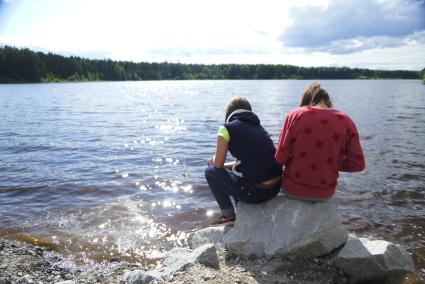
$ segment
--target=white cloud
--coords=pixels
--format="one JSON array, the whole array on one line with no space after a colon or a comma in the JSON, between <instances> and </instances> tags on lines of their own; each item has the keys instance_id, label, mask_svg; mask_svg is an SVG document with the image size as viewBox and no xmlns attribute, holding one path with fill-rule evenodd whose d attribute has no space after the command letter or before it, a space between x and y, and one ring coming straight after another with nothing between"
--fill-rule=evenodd
<instances>
[{"instance_id":1,"label":"white cloud","mask_svg":"<svg viewBox=\"0 0 425 284\"><path fill-rule=\"evenodd\" d=\"M285 29L281 37L282 42L285 46L302 48L339 54L355 52L368 49L392 47L404 45L408 39L416 33L425 30L425 0L394 0L390 1L378 0L365 1L347 0L331 0L326 7L315 7L311 6L292 8L290 14L293 19L292 24Z\"/></svg>"}]
</instances>

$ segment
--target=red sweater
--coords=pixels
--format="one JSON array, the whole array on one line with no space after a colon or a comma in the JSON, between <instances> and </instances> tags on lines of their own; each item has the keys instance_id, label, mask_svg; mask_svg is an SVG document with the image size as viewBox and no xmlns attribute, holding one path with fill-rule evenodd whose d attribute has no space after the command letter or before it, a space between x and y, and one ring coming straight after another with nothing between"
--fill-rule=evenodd
<instances>
[{"instance_id":1,"label":"red sweater","mask_svg":"<svg viewBox=\"0 0 425 284\"><path fill-rule=\"evenodd\" d=\"M352 120L346 114L334 109L323 109L308 107L299 107L288 114L281 132L275 157L278 163L285 166L282 181L283 190L293 195L302 197L325 198L331 197L335 192L339 171L354 172L364 170L365 162L356 127Z\"/></svg>"}]
</instances>

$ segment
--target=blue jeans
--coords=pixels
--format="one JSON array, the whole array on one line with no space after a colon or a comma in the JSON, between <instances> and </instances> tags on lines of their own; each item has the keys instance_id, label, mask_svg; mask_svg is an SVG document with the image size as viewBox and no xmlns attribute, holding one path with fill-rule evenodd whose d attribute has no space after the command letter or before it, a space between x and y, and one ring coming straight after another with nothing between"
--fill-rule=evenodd
<instances>
[{"instance_id":1,"label":"blue jeans","mask_svg":"<svg viewBox=\"0 0 425 284\"><path fill-rule=\"evenodd\" d=\"M255 185L248 184L243 179L238 177L231 171L227 169L218 169L210 165L205 171L205 176L211 190L222 212L222 216L228 216L234 213L234 207L231 201L230 197L233 197L236 205L239 200L248 203L256 204L266 201L276 196L279 192L280 188L280 183L275 188L267 189L259 188Z\"/></svg>"}]
</instances>

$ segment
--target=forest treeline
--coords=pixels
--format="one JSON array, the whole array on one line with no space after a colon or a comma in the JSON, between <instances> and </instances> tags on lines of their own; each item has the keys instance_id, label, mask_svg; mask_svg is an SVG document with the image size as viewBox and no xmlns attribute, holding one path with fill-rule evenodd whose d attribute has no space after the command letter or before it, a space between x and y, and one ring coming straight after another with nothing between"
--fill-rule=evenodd
<instances>
[{"instance_id":1,"label":"forest treeline","mask_svg":"<svg viewBox=\"0 0 425 284\"><path fill-rule=\"evenodd\" d=\"M241 64L221 64L215 65L168 63L150 63L144 62L138 63L126 61L115 61L107 59L88 59L74 56L66 57L50 53L36 52L26 48L19 48L8 46L0 46L0 83L27 82L52 82L75 81L114 81L137 80L180 80L203 79L418 79L423 77L425 71L412 71L398 70L394 71L365 69L341 67L299 67L291 65Z\"/></svg>"}]
</instances>

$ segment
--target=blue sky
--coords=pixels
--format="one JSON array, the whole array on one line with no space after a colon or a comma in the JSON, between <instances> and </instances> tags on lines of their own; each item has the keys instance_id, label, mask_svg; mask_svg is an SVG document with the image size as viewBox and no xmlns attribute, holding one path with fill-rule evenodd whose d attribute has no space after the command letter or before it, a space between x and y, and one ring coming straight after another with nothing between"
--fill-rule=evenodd
<instances>
[{"instance_id":1,"label":"blue sky","mask_svg":"<svg viewBox=\"0 0 425 284\"><path fill-rule=\"evenodd\" d=\"M118 1L100 0L0 0L0 44L22 47L68 55L76 55L92 58L110 58L118 60L147 61L165 61L189 63L243 63L290 64L302 66L343 66L388 69L400 69L419 70L425 67L425 0L300 0L296 1L250 0L122 0Z\"/></svg>"}]
</instances>

